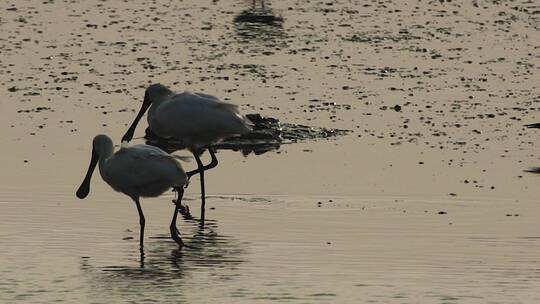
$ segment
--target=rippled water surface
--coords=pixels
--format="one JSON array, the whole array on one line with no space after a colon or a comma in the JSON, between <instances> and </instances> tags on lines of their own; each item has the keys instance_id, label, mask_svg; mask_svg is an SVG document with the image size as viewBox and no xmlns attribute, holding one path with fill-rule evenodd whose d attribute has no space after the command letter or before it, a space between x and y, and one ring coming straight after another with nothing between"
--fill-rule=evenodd
<instances>
[{"instance_id":1,"label":"rippled water surface","mask_svg":"<svg viewBox=\"0 0 540 304\"><path fill-rule=\"evenodd\" d=\"M521 303L538 301L540 278L539 260L540 236L526 227L536 220L533 215L505 216L505 202L493 201L452 203L393 199L342 197L331 199L320 197L275 197L233 196L209 197L211 221L202 230L196 222L181 221L180 229L191 248L178 249L167 233L171 205L166 204L167 198L142 202L147 214L147 239L142 254L138 248L138 227L135 207L120 196L107 196L105 200L88 203L76 202L70 193L46 193L22 196L14 193L1 193L0 212L2 216L0 257L3 262L0 299L7 304L16 300L31 303L72 302L106 303L115 302L203 303L210 301L221 303L244 302L324 303L337 302L409 303L418 301L432 303ZM487 216L496 220L482 220L481 215L489 205L491 210ZM445 208L447 214L439 214L439 208ZM523 202L524 208L531 203Z\"/></svg>"}]
</instances>

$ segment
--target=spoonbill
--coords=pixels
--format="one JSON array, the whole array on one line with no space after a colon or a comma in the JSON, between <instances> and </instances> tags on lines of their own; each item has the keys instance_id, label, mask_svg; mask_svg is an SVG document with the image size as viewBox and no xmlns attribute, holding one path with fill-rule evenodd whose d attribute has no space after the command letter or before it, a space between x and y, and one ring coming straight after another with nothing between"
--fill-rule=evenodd
<instances>
[{"instance_id":1,"label":"spoonbill","mask_svg":"<svg viewBox=\"0 0 540 304\"><path fill-rule=\"evenodd\" d=\"M153 84L146 89L143 102L140 110L133 122L122 138L122 142L132 140L137 124L149 107L147 119L150 130L160 137L176 139L192 152L199 168L192 172L200 174L201 196L201 223L204 224L205 214L205 194L204 171L216 167L218 163L212 145L218 143L224 139L232 136L244 134L250 132L252 123L240 113L236 105L223 102L214 96L202 93L185 92L177 94L162 84ZM200 156L204 151L207 148L211 157L211 162L207 165L203 165Z\"/></svg>"},{"instance_id":2,"label":"spoonbill","mask_svg":"<svg viewBox=\"0 0 540 304\"><path fill-rule=\"evenodd\" d=\"M156 147L142 144L130 147L122 146L115 154L112 140L106 135L97 135L93 140L92 156L89 167L85 177L76 194L78 198L83 199L89 194L91 177L95 168L98 163L101 178L115 190L129 196L135 203L139 214L140 232L140 247L143 248L145 218L139 201L140 197L157 197L172 187L178 194L170 227L171 238L181 247L184 245L176 224L177 214L182 207L181 202L183 194L183 188L188 182L188 177L178 160L173 156Z\"/></svg>"}]
</instances>

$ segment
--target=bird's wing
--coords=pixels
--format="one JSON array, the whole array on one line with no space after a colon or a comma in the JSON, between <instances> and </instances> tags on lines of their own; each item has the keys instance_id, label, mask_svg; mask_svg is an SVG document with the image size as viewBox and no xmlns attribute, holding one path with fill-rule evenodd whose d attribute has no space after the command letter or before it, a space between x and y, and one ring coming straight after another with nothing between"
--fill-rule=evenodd
<instances>
[{"instance_id":1,"label":"bird's wing","mask_svg":"<svg viewBox=\"0 0 540 304\"><path fill-rule=\"evenodd\" d=\"M147 170L152 170L161 166L169 166L178 170L178 171L185 172L178 160L183 158L179 156L174 156L169 154L157 147L152 146L148 145L136 145L132 148L136 152L131 154L131 157L144 165L138 164L141 168L143 167ZM146 168L151 167L153 168Z\"/></svg>"},{"instance_id":2,"label":"bird's wing","mask_svg":"<svg viewBox=\"0 0 540 304\"><path fill-rule=\"evenodd\" d=\"M187 177L181 165L175 158L158 148L146 145L136 145L131 147L122 149L108 160L108 166L107 175L114 179L123 183L137 187L143 187L150 184L157 183L168 183L171 185L184 185L187 181Z\"/></svg>"},{"instance_id":3,"label":"bird's wing","mask_svg":"<svg viewBox=\"0 0 540 304\"><path fill-rule=\"evenodd\" d=\"M187 91L177 95L172 98L181 98L187 101L193 102L202 103L209 107L213 107L234 113L239 113L239 108L237 105L225 102L221 100L215 96L207 94L200 92L191 92Z\"/></svg>"},{"instance_id":4,"label":"bird's wing","mask_svg":"<svg viewBox=\"0 0 540 304\"><path fill-rule=\"evenodd\" d=\"M155 121L165 133L171 136L176 137L183 134L195 136L205 136L215 132L216 137L247 133L249 130L249 124L248 120L238 113L238 106L231 104L222 102L216 99L203 97L196 94L184 92L176 95L167 102L160 105L155 114Z\"/></svg>"},{"instance_id":5,"label":"bird's wing","mask_svg":"<svg viewBox=\"0 0 540 304\"><path fill-rule=\"evenodd\" d=\"M216 103L215 106L220 109L227 111L231 113L238 114L240 113L238 105L228 103L224 102L218 102L220 103Z\"/></svg>"},{"instance_id":6,"label":"bird's wing","mask_svg":"<svg viewBox=\"0 0 540 304\"><path fill-rule=\"evenodd\" d=\"M221 102L221 100L215 96L207 94L200 92L193 92L195 93L190 93L197 96L198 96L202 98L206 98L207 99L219 101Z\"/></svg>"}]
</instances>

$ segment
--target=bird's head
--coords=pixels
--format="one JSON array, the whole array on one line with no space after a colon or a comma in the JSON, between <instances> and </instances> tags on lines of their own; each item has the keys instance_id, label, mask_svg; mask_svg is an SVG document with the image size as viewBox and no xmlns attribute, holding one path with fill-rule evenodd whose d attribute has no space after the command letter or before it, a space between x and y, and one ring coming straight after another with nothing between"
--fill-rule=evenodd
<instances>
[{"instance_id":1,"label":"bird's head","mask_svg":"<svg viewBox=\"0 0 540 304\"><path fill-rule=\"evenodd\" d=\"M161 84L157 83L158 84L153 84L148 87L145 91L145 94L143 103L147 102L150 104L155 102L159 102L171 96L173 93L169 88Z\"/></svg>"},{"instance_id":2,"label":"bird's head","mask_svg":"<svg viewBox=\"0 0 540 304\"><path fill-rule=\"evenodd\" d=\"M142 105L140 110L133 122L122 138L120 142L128 142L132 139L137 125L139 121L152 103L159 103L170 97L173 93L170 89L165 86L161 84L152 84L146 89Z\"/></svg>"},{"instance_id":3,"label":"bird's head","mask_svg":"<svg viewBox=\"0 0 540 304\"><path fill-rule=\"evenodd\" d=\"M112 140L106 135L101 134L94 137L92 144L92 151L90 163L87 172L83 181L77 191L76 196L81 199L83 199L89 194L90 188L90 183L93 172L98 162L100 157L106 157L110 156L113 152L114 148Z\"/></svg>"}]
</instances>

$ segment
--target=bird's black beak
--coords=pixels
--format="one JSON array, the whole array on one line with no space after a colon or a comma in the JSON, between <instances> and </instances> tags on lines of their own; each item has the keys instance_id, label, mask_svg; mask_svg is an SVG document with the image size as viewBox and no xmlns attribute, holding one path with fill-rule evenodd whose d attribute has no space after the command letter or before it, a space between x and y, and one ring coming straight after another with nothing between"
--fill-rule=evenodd
<instances>
[{"instance_id":1,"label":"bird's black beak","mask_svg":"<svg viewBox=\"0 0 540 304\"><path fill-rule=\"evenodd\" d=\"M123 141L129 142L133 137L136 128L138 123L149 107L151 103L147 93L145 93L145 97L144 98L143 103L139 112L131 125L122 138L121 142L125 142Z\"/></svg>"},{"instance_id":2,"label":"bird's black beak","mask_svg":"<svg viewBox=\"0 0 540 304\"><path fill-rule=\"evenodd\" d=\"M90 188L90 183L93 172L97 164L99 159L99 156L93 147L92 151L92 155L89 167L85 177L83 181L78 189L76 193L76 195L79 199L83 199L89 194Z\"/></svg>"}]
</instances>

